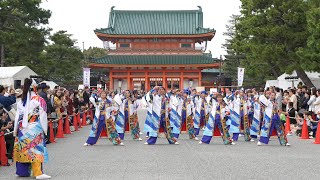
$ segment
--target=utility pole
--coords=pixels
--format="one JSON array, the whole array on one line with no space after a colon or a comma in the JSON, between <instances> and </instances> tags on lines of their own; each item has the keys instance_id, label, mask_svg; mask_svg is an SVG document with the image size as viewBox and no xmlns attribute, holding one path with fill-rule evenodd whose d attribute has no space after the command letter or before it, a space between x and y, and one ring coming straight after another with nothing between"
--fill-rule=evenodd
<instances>
[{"instance_id":1,"label":"utility pole","mask_svg":"<svg viewBox=\"0 0 320 180\"><path fill-rule=\"evenodd\" d=\"M84 42L82 42L82 50L84 53Z\"/></svg>"},{"instance_id":2,"label":"utility pole","mask_svg":"<svg viewBox=\"0 0 320 180\"><path fill-rule=\"evenodd\" d=\"M220 55L219 62L219 80L218 78L219 82L219 86L221 86L221 79L222 69L221 65L222 67L222 55Z\"/></svg>"}]
</instances>

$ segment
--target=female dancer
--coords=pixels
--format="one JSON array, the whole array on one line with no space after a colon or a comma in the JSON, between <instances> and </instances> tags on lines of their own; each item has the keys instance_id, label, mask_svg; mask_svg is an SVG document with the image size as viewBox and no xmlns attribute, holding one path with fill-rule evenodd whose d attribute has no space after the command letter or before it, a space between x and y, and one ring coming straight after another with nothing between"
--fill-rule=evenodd
<instances>
[{"instance_id":1,"label":"female dancer","mask_svg":"<svg viewBox=\"0 0 320 180\"><path fill-rule=\"evenodd\" d=\"M218 94L220 95L217 95L217 103L213 98L212 101L212 108L209 119L204 132L202 140L198 143L200 144L204 143L209 144L212 138L214 129L215 129L215 126L218 126L219 129L221 134L222 139L225 145L233 145L235 144L232 140L229 134L226 123L226 105L223 100L222 95Z\"/></svg>"},{"instance_id":2,"label":"female dancer","mask_svg":"<svg viewBox=\"0 0 320 180\"><path fill-rule=\"evenodd\" d=\"M44 99L39 96L35 93L37 85L35 81L31 79L25 79L24 84L23 95L22 100L18 102L17 107L17 114L15 120L14 132L14 136L16 136L14 147L14 159L16 162L16 175L23 177L28 177L32 175L36 177L36 179L50 179L51 177L43 173L42 163L46 160L47 154L45 144L45 136L47 133L48 126L47 125L46 103Z\"/></svg>"},{"instance_id":3,"label":"female dancer","mask_svg":"<svg viewBox=\"0 0 320 180\"><path fill-rule=\"evenodd\" d=\"M114 120L118 109L114 106L111 106L111 101L107 100L107 95L105 91L102 91L100 95L101 95L101 99L98 100L98 102L95 102L95 99L91 97L90 100L94 105L96 110L95 113L94 122L93 120L92 128L90 132L89 137L84 146L92 145L96 144L99 138L102 131L102 130L106 129L110 141L115 145L124 145L121 141L121 140L116 130Z\"/></svg>"}]
</instances>

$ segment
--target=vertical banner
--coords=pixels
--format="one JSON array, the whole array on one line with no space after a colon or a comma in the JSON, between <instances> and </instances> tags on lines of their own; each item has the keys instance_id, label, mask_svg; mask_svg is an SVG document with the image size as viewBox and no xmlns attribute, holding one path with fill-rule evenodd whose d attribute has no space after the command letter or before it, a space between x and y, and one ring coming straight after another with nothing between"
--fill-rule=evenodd
<instances>
[{"instance_id":1,"label":"vertical banner","mask_svg":"<svg viewBox=\"0 0 320 180\"><path fill-rule=\"evenodd\" d=\"M83 85L86 87L90 87L90 68L83 68Z\"/></svg>"},{"instance_id":2,"label":"vertical banner","mask_svg":"<svg viewBox=\"0 0 320 180\"><path fill-rule=\"evenodd\" d=\"M238 86L242 86L244 78L244 72L245 68L242 68L238 67Z\"/></svg>"}]
</instances>

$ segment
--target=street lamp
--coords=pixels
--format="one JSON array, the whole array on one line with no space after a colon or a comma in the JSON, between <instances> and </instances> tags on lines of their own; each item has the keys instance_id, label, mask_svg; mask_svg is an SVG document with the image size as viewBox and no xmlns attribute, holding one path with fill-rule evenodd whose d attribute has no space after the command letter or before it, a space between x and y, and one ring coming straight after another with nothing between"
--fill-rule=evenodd
<instances>
[{"instance_id":1,"label":"street lamp","mask_svg":"<svg viewBox=\"0 0 320 180\"><path fill-rule=\"evenodd\" d=\"M120 93L121 93L122 81L120 78L118 81L118 88L120 89Z\"/></svg>"},{"instance_id":2,"label":"street lamp","mask_svg":"<svg viewBox=\"0 0 320 180\"><path fill-rule=\"evenodd\" d=\"M284 78L286 79L284 80L290 81L288 82L292 82L292 88L294 88L294 83L296 80L297 82L299 78L296 76L288 76Z\"/></svg>"}]
</instances>

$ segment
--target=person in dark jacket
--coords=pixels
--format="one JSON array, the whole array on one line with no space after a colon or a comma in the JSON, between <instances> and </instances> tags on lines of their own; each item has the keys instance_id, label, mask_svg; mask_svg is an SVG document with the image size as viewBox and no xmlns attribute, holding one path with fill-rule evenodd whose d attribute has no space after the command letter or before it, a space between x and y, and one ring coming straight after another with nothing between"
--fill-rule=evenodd
<instances>
[{"instance_id":1,"label":"person in dark jacket","mask_svg":"<svg viewBox=\"0 0 320 180\"><path fill-rule=\"evenodd\" d=\"M301 107L301 109L308 110L309 108L308 102L310 98L310 92L306 92L304 95L303 101Z\"/></svg>"},{"instance_id":2,"label":"person in dark jacket","mask_svg":"<svg viewBox=\"0 0 320 180\"><path fill-rule=\"evenodd\" d=\"M52 106L51 102L48 98L47 91L48 91L50 87L47 85L45 84L47 83L41 83L40 86L39 96L43 98L46 102L47 106L47 114L50 114L52 111Z\"/></svg>"},{"instance_id":3,"label":"person in dark jacket","mask_svg":"<svg viewBox=\"0 0 320 180\"><path fill-rule=\"evenodd\" d=\"M12 110L11 109L11 104L12 106L15 102L16 104L16 99L14 91L9 92L11 93L8 97L4 96L6 92L4 86L0 85L0 104L2 104L4 108L8 111Z\"/></svg>"}]
</instances>

